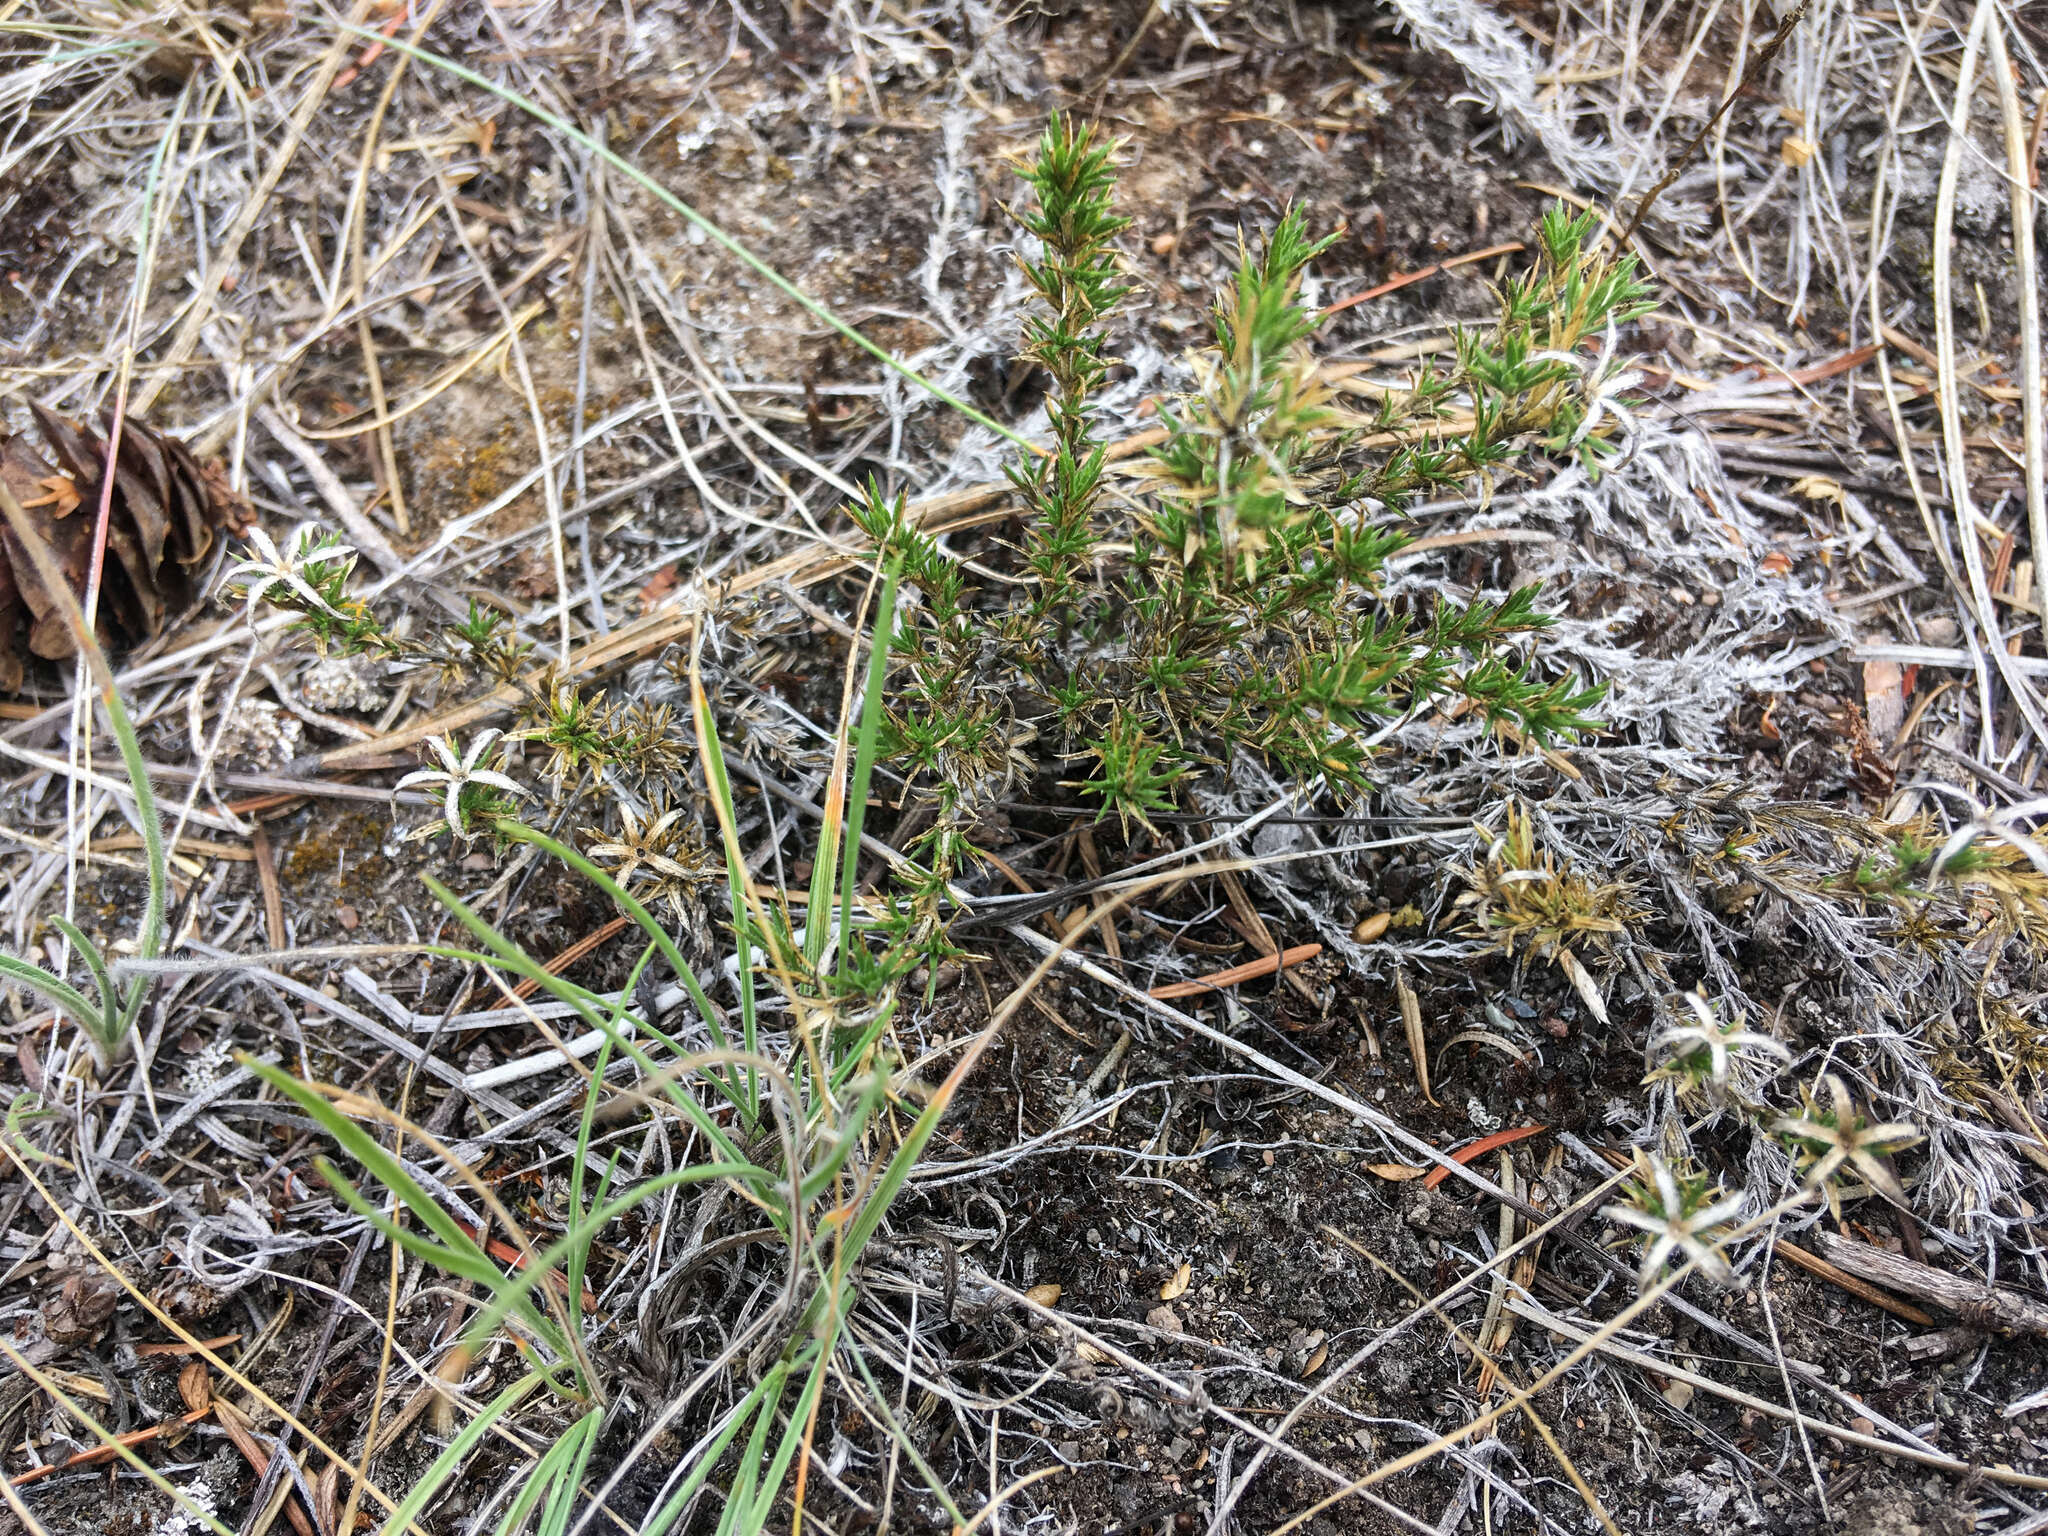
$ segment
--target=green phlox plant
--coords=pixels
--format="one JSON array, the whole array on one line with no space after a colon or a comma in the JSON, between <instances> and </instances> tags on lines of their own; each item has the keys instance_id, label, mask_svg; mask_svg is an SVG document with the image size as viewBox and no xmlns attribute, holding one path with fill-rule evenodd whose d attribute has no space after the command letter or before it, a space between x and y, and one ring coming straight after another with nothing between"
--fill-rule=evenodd
<instances>
[{"instance_id":1,"label":"green phlox plant","mask_svg":"<svg viewBox=\"0 0 2048 1536\"><path fill-rule=\"evenodd\" d=\"M1745 1200L1739 1193L1731 1195L1716 1185L1708 1175L1672 1165L1662 1157L1637 1149L1638 1180L1623 1186L1624 1202L1609 1206L1602 1212L1608 1219L1649 1234L1639 1271L1639 1285L1648 1290L1674 1251L1716 1281L1725 1281L1730 1273L1718 1239L1722 1229L1739 1217Z\"/></svg>"},{"instance_id":2,"label":"green phlox plant","mask_svg":"<svg viewBox=\"0 0 2048 1536\"><path fill-rule=\"evenodd\" d=\"M1730 1088L1739 1059L1769 1058L1788 1063L1793 1053L1773 1036L1748 1029L1742 1015L1723 1016L1701 991L1684 994L1689 1016L1671 1023L1652 1037L1649 1048L1662 1059L1648 1081L1673 1080L1682 1092L1708 1088L1718 1092Z\"/></svg>"},{"instance_id":3,"label":"green phlox plant","mask_svg":"<svg viewBox=\"0 0 2048 1536\"><path fill-rule=\"evenodd\" d=\"M921 600L900 619L885 748L931 813L925 838L910 851L943 878L974 857L969 830L986 805L1032 776L1044 751L1099 812L1136 824L1169 807L1189 780L1249 749L1292 780L1356 789L1366 784L1376 731L1431 701L1462 701L1535 742L1592 728L1601 688L1544 673L1527 642L1547 625L1533 589L1415 612L1381 598L1384 565L1405 543L1398 516L1416 496L1476 481L1484 492L1529 453L1571 454L1596 469L1615 454L1632 376L1615 361L1619 328L1649 309L1632 260L1591 249L1592 216L1545 215L1535 267L1500 290L1500 317L1490 333L1460 333L1452 367L1425 366L1407 387L1386 390L1370 413L1345 404L1308 349L1321 317L1300 297L1305 270L1328 245L1291 209L1259 246L1245 244L1211 315L1211 343L1193 357L1194 388L1161 411L1166 437L1130 475L1111 468L1093 406L1109 365L1107 323L1129 290L1112 243L1126 224L1113 210L1114 145L1056 115L1021 173L1031 200L1013 215L1037 247L1019 262L1042 306L1026 323L1021 354L1048 375L1049 449L1009 469L1027 519L1005 584L977 588L938 542L874 486L851 514L901 566Z\"/></svg>"},{"instance_id":4,"label":"green phlox plant","mask_svg":"<svg viewBox=\"0 0 2048 1536\"><path fill-rule=\"evenodd\" d=\"M1801 1114L1777 1118L1770 1128L1787 1142L1798 1158L1808 1187L1822 1191L1832 1214L1840 1216L1839 1176L1851 1170L1887 1199L1902 1208L1907 1204L1904 1189L1884 1159L1919 1142L1921 1138L1913 1124L1904 1121L1872 1123L1856 1107L1847 1087L1839 1076L1828 1072L1805 1095Z\"/></svg>"}]
</instances>

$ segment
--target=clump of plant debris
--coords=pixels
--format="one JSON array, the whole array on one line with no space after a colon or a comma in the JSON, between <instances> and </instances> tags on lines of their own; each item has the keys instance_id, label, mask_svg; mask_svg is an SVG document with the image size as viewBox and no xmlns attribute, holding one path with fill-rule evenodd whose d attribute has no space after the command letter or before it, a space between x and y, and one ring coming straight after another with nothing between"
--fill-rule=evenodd
<instances>
[{"instance_id":1,"label":"clump of plant debris","mask_svg":"<svg viewBox=\"0 0 2048 1536\"><path fill-rule=\"evenodd\" d=\"M30 401L30 410L54 460L46 459L24 434L0 433L0 484L29 518L33 533L48 545L68 593L91 610L97 637L104 646L121 649L149 640L194 599L196 578L212 550L218 530L240 531L250 519L248 503L230 489L218 464L202 465L181 440L109 409L104 419L105 435ZM61 597L44 583L17 530L0 524L0 690L18 689L24 677L16 632L25 625L30 654L58 660L77 654L77 639L65 620Z\"/></svg>"}]
</instances>

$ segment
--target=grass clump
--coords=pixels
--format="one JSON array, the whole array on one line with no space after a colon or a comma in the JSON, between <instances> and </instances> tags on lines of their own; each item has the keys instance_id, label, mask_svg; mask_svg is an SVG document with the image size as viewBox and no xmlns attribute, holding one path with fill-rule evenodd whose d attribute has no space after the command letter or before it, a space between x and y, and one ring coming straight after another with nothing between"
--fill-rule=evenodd
<instances>
[{"instance_id":1,"label":"grass clump","mask_svg":"<svg viewBox=\"0 0 2048 1536\"><path fill-rule=\"evenodd\" d=\"M1305 271L1327 246L1292 209L1260 244L1246 243L1212 311L1212 340L1194 359L1194 388L1164 411L1165 438L1130 476L1112 467L1090 413L1108 366L1108 321L1128 292L1111 243L1125 225L1112 211L1114 146L1056 116L1021 172L1031 199L1015 216L1040 249L1020 261L1043 309L1026 322L1022 354L1049 376L1050 448L1009 469L1029 519L1002 587L974 588L954 559L878 492L853 511L858 524L900 562L923 601L902 620L887 747L931 812L922 855L942 872L972 856L963 832L985 803L1033 772L1032 743L1041 743L1099 814L1139 823L1170 806L1190 778L1251 750L1285 778L1355 790L1366 783L1375 730L1429 703L1461 700L1537 742L1587 729L1603 689L1545 671L1526 641L1546 626L1533 589L1420 611L1385 600L1385 563L1406 542L1398 518L1416 496L1478 480L1484 490L1534 452L1570 453L1596 466L1614 452L1628 376L1613 365L1614 330L1647 309L1632 261L1589 248L1592 220L1553 212L1540 229L1538 265L1500 291L1500 317L1491 332L1461 334L1452 366L1427 369L1365 414L1343 403L1308 349L1321 317L1301 298Z\"/></svg>"},{"instance_id":2,"label":"grass clump","mask_svg":"<svg viewBox=\"0 0 2048 1536\"><path fill-rule=\"evenodd\" d=\"M718 1414L655 1497L638 1529L650 1536L687 1528L702 1492L718 1489L722 1531L760 1532L779 1508L802 1500L803 1473L830 1378L869 1372L846 1325L857 1297L859 1261L949 1105L959 1074L928 1094L898 1082L889 1040L899 980L924 954L889 903L860 892L858 854L875 760L895 579L885 579L859 720L842 724L801 923L786 902L772 909L748 877L731 782L702 682L691 679L697 748L725 859L739 1001L734 1015L712 1006L663 921L593 859L508 814L488 732L419 777L439 792L451 831L526 844L589 878L631 917L642 947L626 984L610 998L554 974L450 890L429 878L430 890L466 931L473 946L427 945L425 953L486 968L508 992L515 978L539 986L602 1037L576 1121L566 1220L552 1239L528 1234L482 1176L462 1169L464 1181L520 1252L510 1271L416 1179L375 1133L380 1124L427 1145L461 1170L452 1153L375 1103L251 1059L245 1064L313 1119L361 1173L323 1159L320 1170L347 1207L408 1253L475 1288L481 1301L439 1378L461 1382L496 1336L516 1344L515 1369L493 1373L495 1390L413 1487L390 1529L432 1506L504 1417L523 1402L551 1397L566 1427L531 1458L495 1530L563 1531L592 1498L590 1462L628 1387L592 1347L585 1279L602 1261L602 1234L667 1190L724 1182L785 1252L783 1296L734 1341L721 1366L743 1358L751 1368L739 1401ZM622 1099L679 1122L700 1144L688 1166L633 1182L622 1179L619 1155L597 1156L601 1115ZM692 1000L711 1047L693 1051L635 1010L643 975L664 964ZM660 819L630 824L642 842L665 829Z\"/></svg>"}]
</instances>

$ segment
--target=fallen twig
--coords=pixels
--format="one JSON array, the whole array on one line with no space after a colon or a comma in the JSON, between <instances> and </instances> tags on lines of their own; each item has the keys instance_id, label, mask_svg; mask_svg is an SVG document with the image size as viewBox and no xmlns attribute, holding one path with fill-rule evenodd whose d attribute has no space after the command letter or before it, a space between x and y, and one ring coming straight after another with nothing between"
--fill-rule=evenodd
<instances>
[{"instance_id":1,"label":"fallen twig","mask_svg":"<svg viewBox=\"0 0 2048 1536\"><path fill-rule=\"evenodd\" d=\"M411 14L411 4L402 4L397 6L379 29L383 38L365 46L354 63L343 70L334 79L329 90L336 92L346 89L365 70L375 63L387 49L384 40L393 37Z\"/></svg>"},{"instance_id":2,"label":"fallen twig","mask_svg":"<svg viewBox=\"0 0 2048 1536\"><path fill-rule=\"evenodd\" d=\"M232 1404L217 1399L209 1409L257 1477L262 1480L269 1471L272 1452L255 1437L249 1424ZM303 1470L287 1449L283 1450L290 1481L278 1483L272 1496L273 1504L281 1503L286 1516L298 1536L318 1536L308 1512L313 1502L305 1488ZM306 1494L304 1506L290 1497L295 1488ZM274 1520L276 1511L273 1507L269 1513Z\"/></svg>"},{"instance_id":3,"label":"fallen twig","mask_svg":"<svg viewBox=\"0 0 2048 1536\"><path fill-rule=\"evenodd\" d=\"M1920 1309L1898 1299L1830 1262L1792 1243L1781 1240L1776 1245L1776 1251L1798 1266L1895 1315L1924 1327L1934 1327L1935 1319Z\"/></svg>"},{"instance_id":4,"label":"fallen twig","mask_svg":"<svg viewBox=\"0 0 2048 1536\"><path fill-rule=\"evenodd\" d=\"M1742 78L1723 100L1699 131L1681 150L1659 181L1644 194L1617 242L1618 247L1625 250L1658 197L1678 179L1718 124L1737 100L1760 79L1807 13L1807 0L1802 1L1781 18L1775 31L1750 62Z\"/></svg>"},{"instance_id":5,"label":"fallen twig","mask_svg":"<svg viewBox=\"0 0 2048 1536\"><path fill-rule=\"evenodd\" d=\"M24 1487L56 1473L97 1465L114 1459L119 1454L115 1444L101 1444L80 1452L62 1462L41 1464L9 1479L14 1487ZM117 1436L118 1446L132 1448L155 1439L177 1428L190 1427L212 1411L209 1407L177 1417L168 1418L154 1425Z\"/></svg>"},{"instance_id":6,"label":"fallen twig","mask_svg":"<svg viewBox=\"0 0 2048 1536\"><path fill-rule=\"evenodd\" d=\"M252 824L250 849L258 877L265 917L266 941L273 950L282 950L289 945L289 933L284 916L281 886L276 868L274 851L263 823L259 820Z\"/></svg>"},{"instance_id":7,"label":"fallen twig","mask_svg":"<svg viewBox=\"0 0 2048 1536\"><path fill-rule=\"evenodd\" d=\"M2048 1304L2016 1291L1965 1278L1859 1242L1822 1232L1815 1239L1823 1258L1851 1274L1895 1290L1909 1292L1961 1317L1972 1326L1994 1331L2048 1336Z\"/></svg>"}]
</instances>

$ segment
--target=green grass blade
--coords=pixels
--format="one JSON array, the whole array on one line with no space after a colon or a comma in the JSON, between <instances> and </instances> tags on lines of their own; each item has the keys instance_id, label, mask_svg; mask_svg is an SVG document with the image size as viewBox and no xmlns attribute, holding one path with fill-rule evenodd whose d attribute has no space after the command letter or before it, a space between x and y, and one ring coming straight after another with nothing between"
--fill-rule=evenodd
<instances>
[{"instance_id":1,"label":"green grass blade","mask_svg":"<svg viewBox=\"0 0 2048 1536\"><path fill-rule=\"evenodd\" d=\"M953 1101L952 1093L940 1091L932 1096L886 1165L874 1188L848 1227L842 1240L841 1263L849 1266L859 1255L886 1215L889 1208Z\"/></svg>"},{"instance_id":2,"label":"green grass blade","mask_svg":"<svg viewBox=\"0 0 2048 1536\"><path fill-rule=\"evenodd\" d=\"M838 1053L840 1058L831 1068L831 1085L836 1096L859 1068L869 1052L887 1031L893 1019L896 1002L892 997L878 1009L875 1017L865 1028L853 1044Z\"/></svg>"},{"instance_id":3,"label":"green grass blade","mask_svg":"<svg viewBox=\"0 0 2048 1536\"><path fill-rule=\"evenodd\" d=\"M625 911L680 976L692 974L675 942L648 909L593 862L573 847L508 816L496 822L496 831L509 839L526 843L568 865L597 885ZM717 1024L714 1018L706 1018L716 1037Z\"/></svg>"},{"instance_id":4,"label":"green grass blade","mask_svg":"<svg viewBox=\"0 0 2048 1536\"><path fill-rule=\"evenodd\" d=\"M344 1151L363 1167L375 1184L388 1191L423 1222L447 1248L491 1264L487 1256L470 1235L410 1176L401 1163L360 1126L310 1085L271 1064L239 1052L236 1060L314 1119Z\"/></svg>"},{"instance_id":5,"label":"green grass blade","mask_svg":"<svg viewBox=\"0 0 2048 1536\"><path fill-rule=\"evenodd\" d=\"M837 1313L828 1337L815 1344L816 1357L784 1428L773 1460L764 1470L760 1478L758 1495L742 1514L737 1527L742 1536L761 1536L773 1515L791 1462L800 1449L810 1425L812 1406L822 1391L832 1350L837 1345Z\"/></svg>"},{"instance_id":6,"label":"green grass blade","mask_svg":"<svg viewBox=\"0 0 2048 1536\"><path fill-rule=\"evenodd\" d=\"M893 1442L901 1447L919 1473L927 1488L941 1505L956 1528L965 1526L968 1518L953 1501L944 1482L917 1448L913 1438L898 1422L885 1394L872 1373L863 1352L856 1347L846 1351L869 1390L876 1410Z\"/></svg>"},{"instance_id":7,"label":"green grass blade","mask_svg":"<svg viewBox=\"0 0 2048 1536\"><path fill-rule=\"evenodd\" d=\"M844 776L844 737L835 746L834 757L825 789L825 800L808 893L803 951L810 973L816 975L832 928L831 917L834 906L834 881L845 811Z\"/></svg>"},{"instance_id":8,"label":"green grass blade","mask_svg":"<svg viewBox=\"0 0 2048 1536\"><path fill-rule=\"evenodd\" d=\"M586 1216L583 1189L592 1135L613 1046L625 1013L625 999L634 996L646 968L656 951L656 945L647 945L622 987L606 1035L590 1074L578 1122L575 1155L572 1161L570 1209L580 1223ZM589 1250L587 1244L572 1244L566 1256L567 1306L571 1329L580 1335L582 1331L582 1291ZM591 1204L602 1205L615 1177L620 1155L614 1152Z\"/></svg>"},{"instance_id":9,"label":"green grass blade","mask_svg":"<svg viewBox=\"0 0 2048 1536\"><path fill-rule=\"evenodd\" d=\"M560 1487L560 1473L575 1453L575 1443L581 1420L547 1448L531 1470L511 1505L496 1527L496 1536L514 1536L523 1529L531 1512Z\"/></svg>"},{"instance_id":10,"label":"green grass blade","mask_svg":"<svg viewBox=\"0 0 2048 1536\"><path fill-rule=\"evenodd\" d=\"M707 790L714 802L726 859L729 895L738 959L737 969L744 1047L750 1055L758 1049L758 1011L749 934L753 927L747 914L745 859L737 839L735 802L708 699L700 686L693 686L693 708ZM751 1071L745 1081L744 1095L750 1119L759 1114L758 1083ZM766 933L759 935L764 945L772 941Z\"/></svg>"},{"instance_id":11,"label":"green grass blade","mask_svg":"<svg viewBox=\"0 0 2048 1536\"><path fill-rule=\"evenodd\" d=\"M49 921L69 942L92 977L99 1000L98 1025L93 1034L102 1056L110 1060L120 1047L126 1032L115 1005L118 997L104 959L97 946L74 924L62 917L53 915Z\"/></svg>"},{"instance_id":12,"label":"green grass blade","mask_svg":"<svg viewBox=\"0 0 2048 1536\"><path fill-rule=\"evenodd\" d=\"M103 1010L110 1012L115 994L107 967L97 945L76 925L62 916L52 915L49 920L52 927L56 928L78 953L81 961L90 973L102 1003Z\"/></svg>"},{"instance_id":13,"label":"green grass blade","mask_svg":"<svg viewBox=\"0 0 2048 1536\"><path fill-rule=\"evenodd\" d=\"M0 955L0 979L26 988L60 1009L82 1029L97 1040L104 1031L101 1011L77 989L45 969L10 956Z\"/></svg>"},{"instance_id":14,"label":"green grass blade","mask_svg":"<svg viewBox=\"0 0 2048 1536\"><path fill-rule=\"evenodd\" d=\"M778 1361L769 1372L765 1383L767 1389L740 1459L738 1476L730 1489L717 1529L717 1536L732 1536L742 1515L750 1509L762 1467L768 1438L790 1371L789 1361Z\"/></svg>"},{"instance_id":15,"label":"green grass blade","mask_svg":"<svg viewBox=\"0 0 2048 1536\"><path fill-rule=\"evenodd\" d=\"M562 1536L576 1508L576 1496L580 1488L584 1471L596 1444L603 1417L602 1412L593 1412L578 1421L557 1445L556 1450L567 1449L559 1466L539 1524L538 1536Z\"/></svg>"},{"instance_id":16,"label":"green grass blade","mask_svg":"<svg viewBox=\"0 0 2048 1536\"><path fill-rule=\"evenodd\" d=\"M754 1414L761 1413L771 1378L763 1377L731 1412L726 1422L710 1440L693 1468L667 1502L641 1526L640 1536L665 1536L671 1526L678 1520L721 1459L730 1442L754 1420Z\"/></svg>"},{"instance_id":17,"label":"green grass blade","mask_svg":"<svg viewBox=\"0 0 2048 1536\"><path fill-rule=\"evenodd\" d=\"M854 941L852 915L866 808L878 745L901 559L891 561L885 572L875 616L852 781L848 794L841 880L838 973L843 979L849 968L849 955Z\"/></svg>"},{"instance_id":18,"label":"green grass blade","mask_svg":"<svg viewBox=\"0 0 2048 1536\"><path fill-rule=\"evenodd\" d=\"M499 824L504 836L530 844L575 869L620 904L660 950L702 1018L714 1042L723 1047L730 1044L716 1011L673 941L648 910L596 864L573 847L521 823L508 820ZM671 1043L658 1034L654 1035L665 1044Z\"/></svg>"},{"instance_id":19,"label":"green grass blade","mask_svg":"<svg viewBox=\"0 0 2048 1536\"><path fill-rule=\"evenodd\" d=\"M443 1244L395 1221L362 1193L330 1159L319 1157L314 1165L345 1205L370 1223L388 1240L450 1274L495 1291L506 1279L494 1261L474 1246L465 1248Z\"/></svg>"},{"instance_id":20,"label":"green grass blade","mask_svg":"<svg viewBox=\"0 0 2048 1536\"><path fill-rule=\"evenodd\" d=\"M806 1172L800 1186L802 1197L806 1203L817 1199L843 1167L859 1144L866 1124L881 1104L886 1088L886 1077L882 1072L872 1073L860 1100L849 1110L836 1132L831 1152L818 1166Z\"/></svg>"},{"instance_id":21,"label":"green grass blade","mask_svg":"<svg viewBox=\"0 0 2048 1536\"><path fill-rule=\"evenodd\" d=\"M148 892L137 945L139 959L157 959L163 941L167 864L156 803L137 737L119 694L115 676L51 550L14 495L0 483L0 511L69 630L82 661L92 672L129 776L146 857ZM148 977L137 977L119 1014L122 1036L133 1023L148 992ZM115 1005L111 993L107 999L109 1010Z\"/></svg>"},{"instance_id":22,"label":"green grass blade","mask_svg":"<svg viewBox=\"0 0 2048 1536\"><path fill-rule=\"evenodd\" d=\"M380 1536L393 1536L405 1530L428 1506L496 1422L540 1385L541 1377L529 1374L507 1387L460 1430L420 1478L383 1525Z\"/></svg>"},{"instance_id":23,"label":"green grass blade","mask_svg":"<svg viewBox=\"0 0 2048 1536\"><path fill-rule=\"evenodd\" d=\"M654 1075L661 1070L622 1033L615 1033L609 1024L612 1016L624 1020L685 1060L692 1054L666 1034L570 982L553 974L493 927L451 891L430 876L423 876L423 883L491 952L475 957L487 965L499 965L539 985L570 1006L591 1029L606 1033L618 1049ZM671 1083L668 1096L723 1152L740 1162L745 1160L724 1130L713 1122L694 1098ZM734 1085L714 1072L705 1073L709 1080L737 1104L741 1103Z\"/></svg>"},{"instance_id":24,"label":"green grass blade","mask_svg":"<svg viewBox=\"0 0 2048 1536\"><path fill-rule=\"evenodd\" d=\"M137 803L137 819L145 852L148 888L143 919L137 942L137 956L145 961L158 958L163 948L168 877L167 859L157 805L137 736L117 690L108 685L102 696ZM147 976L135 978L121 1009L120 1021L123 1035L139 1015L149 984ZM109 993L109 1006L113 1006L113 995Z\"/></svg>"},{"instance_id":25,"label":"green grass blade","mask_svg":"<svg viewBox=\"0 0 2048 1536\"><path fill-rule=\"evenodd\" d=\"M771 1194L780 1181L773 1172L753 1164L704 1163L650 1177L621 1195L593 1207L590 1212L537 1252L515 1276L501 1276L490 1300L478 1310L464 1334L479 1349L507 1316L520 1307L556 1266L563 1266L580 1248L586 1252L592 1239L614 1220L669 1189L729 1178Z\"/></svg>"},{"instance_id":26,"label":"green grass blade","mask_svg":"<svg viewBox=\"0 0 2048 1536\"><path fill-rule=\"evenodd\" d=\"M592 1066L578 1122L574 1155L571 1160L569 1208L578 1224L585 1218L584 1185L592 1133L613 1048L612 1039L620 1024L624 1006L613 1010L611 1026ZM570 1328L580 1335L582 1328L582 1291L589 1246L576 1243L566 1254L565 1274ZM650 945L644 951L620 993L621 1006L626 997L631 996L655 948ZM619 1154L615 1151L600 1182L593 1204L602 1204L618 1168Z\"/></svg>"}]
</instances>

